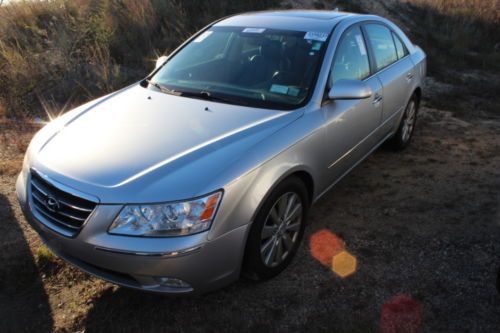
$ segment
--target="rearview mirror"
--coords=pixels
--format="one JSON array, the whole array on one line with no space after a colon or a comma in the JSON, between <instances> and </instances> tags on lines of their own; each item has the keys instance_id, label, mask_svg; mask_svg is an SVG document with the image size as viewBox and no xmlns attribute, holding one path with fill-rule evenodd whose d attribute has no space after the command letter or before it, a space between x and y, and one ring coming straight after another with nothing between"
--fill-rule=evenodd
<instances>
[{"instance_id":1,"label":"rearview mirror","mask_svg":"<svg viewBox=\"0 0 500 333\"><path fill-rule=\"evenodd\" d=\"M168 58L167 56L161 56L157 59L155 69L156 69L163 65Z\"/></svg>"},{"instance_id":2,"label":"rearview mirror","mask_svg":"<svg viewBox=\"0 0 500 333\"><path fill-rule=\"evenodd\" d=\"M335 82L331 88L328 95L329 99L334 100L357 99L364 99L368 98L372 96L372 91L370 87L365 82L358 80L341 79Z\"/></svg>"}]
</instances>

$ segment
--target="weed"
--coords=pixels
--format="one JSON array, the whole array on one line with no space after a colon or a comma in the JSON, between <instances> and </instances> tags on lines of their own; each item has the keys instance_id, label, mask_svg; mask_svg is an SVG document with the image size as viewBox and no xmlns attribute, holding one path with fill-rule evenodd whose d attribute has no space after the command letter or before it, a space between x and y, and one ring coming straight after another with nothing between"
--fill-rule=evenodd
<instances>
[{"instance_id":1,"label":"weed","mask_svg":"<svg viewBox=\"0 0 500 333\"><path fill-rule=\"evenodd\" d=\"M38 249L36 253L36 257L38 262L41 263L48 263L52 262L56 260L56 257L51 250L44 245L41 245Z\"/></svg>"}]
</instances>

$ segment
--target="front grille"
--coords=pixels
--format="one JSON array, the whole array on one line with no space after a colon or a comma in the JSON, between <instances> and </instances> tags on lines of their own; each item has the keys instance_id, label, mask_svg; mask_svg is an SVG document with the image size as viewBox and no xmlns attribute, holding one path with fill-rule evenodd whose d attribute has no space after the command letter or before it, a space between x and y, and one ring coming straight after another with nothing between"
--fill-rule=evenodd
<instances>
[{"instance_id":1,"label":"front grille","mask_svg":"<svg viewBox=\"0 0 500 333\"><path fill-rule=\"evenodd\" d=\"M77 234L98 203L73 195L56 187L45 180L33 170L31 176L31 191L32 203L34 210L46 220L46 225L57 231L62 233L67 236L73 236Z\"/></svg>"}]
</instances>

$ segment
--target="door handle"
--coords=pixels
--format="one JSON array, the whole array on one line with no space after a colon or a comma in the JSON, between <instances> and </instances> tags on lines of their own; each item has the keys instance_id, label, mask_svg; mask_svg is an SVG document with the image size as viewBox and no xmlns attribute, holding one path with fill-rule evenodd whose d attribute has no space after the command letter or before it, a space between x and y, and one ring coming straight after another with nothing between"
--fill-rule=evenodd
<instances>
[{"instance_id":1,"label":"door handle","mask_svg":"<svg viewBox=\"0 0 500 333\"><path fill-rule=\"evenodd\" d=\"M381 95L377 94L376 94L372 102L373 105L376 105L380 103L383 99L383 97Z\"/></svg>"}]
</instances>

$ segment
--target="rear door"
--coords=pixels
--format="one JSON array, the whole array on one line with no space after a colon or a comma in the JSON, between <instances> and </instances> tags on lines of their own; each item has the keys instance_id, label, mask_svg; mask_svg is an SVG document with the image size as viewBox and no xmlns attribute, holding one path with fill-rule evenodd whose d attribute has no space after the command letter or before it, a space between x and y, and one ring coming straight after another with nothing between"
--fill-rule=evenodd
<instances>
[{"instance_id":1,"label":"rear door","mask_svg":"<svg viewBox=\"0 0 500 333\"><path fill-rule=\"evenodd\" d=\"M330 73L329 82L326 91L330 89L334 82L343 79L363 80L371 87L373 94L370 98L354 100L344 100L326 101L323 107L326 120L326 129L327 141L325 145L325 150L328 155L330 180L335 181L371 150L376 143L377 139L375 133L380 123L382 112L382 86L377 77L371 71L368 52L360 25L355 25L346 30L337 45Z\"/></svg>"},{"instance_id":2,"label":"rear door","mask_svg":"<svg viewBox=\"0 0 500 333\"><path fill-rule=\"evenodd\" d=\"M415 74L412 62L404 45L396 34L385 25L381 23L373 23L369 22L363 26L367 40L368 48L371 55L372 65L375 69L383 87L383 105L382 124L386 123L384 127L390 128L399 118L396 116L405 108L410 96L410 90L412 81Z\"/></svg>"}]
</instances>

